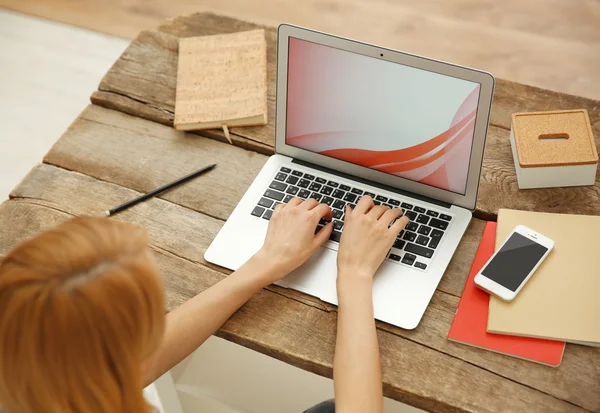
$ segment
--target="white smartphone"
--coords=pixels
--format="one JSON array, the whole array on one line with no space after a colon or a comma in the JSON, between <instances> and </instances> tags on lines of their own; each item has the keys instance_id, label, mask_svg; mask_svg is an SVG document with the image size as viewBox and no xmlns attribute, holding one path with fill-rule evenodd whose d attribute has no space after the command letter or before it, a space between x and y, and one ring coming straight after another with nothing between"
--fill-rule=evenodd
<instances>
[{"instance_id":1,"label":"white smartphone","mask_svg":"<svg viewBox=\"0 0 600 413\"><path fill-rule=\"evenodd\" d=\"M506 301L513 300L551 251L554 246L554 241L522 225L518 225L508 237L497 252L492 256L475 277L474 282L480 288Z\"/></svg>"}]
</instances>

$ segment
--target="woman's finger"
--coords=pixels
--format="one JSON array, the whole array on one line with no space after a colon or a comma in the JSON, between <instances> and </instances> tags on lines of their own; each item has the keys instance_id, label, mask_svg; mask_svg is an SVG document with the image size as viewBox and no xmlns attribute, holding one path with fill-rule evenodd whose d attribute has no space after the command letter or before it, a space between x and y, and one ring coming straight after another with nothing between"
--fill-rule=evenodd
<instances>
[{"instance_id":1,"label":"woman's finger","mask_svg":"<svg viewBox=\"0 0 600 413\"><path fill-rule=\"evenodd\" d=\"M330 222L322 228L321 229L315 236L314 240L314 244L313 246L315 250L329 239L333 230L333 224L334 223Z\"/></svg>"},{"instance_id":2,"label":"woman's finger","mask_svg":"<svg viewBox=\"0 0 600 413\"><path fill-rule=\"evenodd\" d=\"M308 210L310 210L316 207L319 203L316 199L312 198L310 198L301 203L302 208L304 208Z\"/></svg>"},{"instance_id":3,"label":"woman's finger","mask_svg":"<svg viewBox=\"0 0 600 413\"><path fill-rule=\"evenodd\" d=\"M404 215L395 221L393 225L390 227L390 231L396 236L404 229L409 222L410 221L408 217Z\"/></svg>"},{"instance_id":4,"label":"woman's finger","mask_svg":"<svg viewBox=\"0 0 600 413\"><path fill-rule=\"evenodd\" d=\"M389 209L380 217L379 221L389 227L394 221L395 220L403 214L403 210L396 208L391 208L393 209Z\"/></svg>"},{"instance_id":5,"label":"woman's finger","mask_svg":"<svg viewBox=\"0 0 600 413\"><path fill-rule=\"evenodd\" d=\"M279 213L284 208L286 204L281 204L277 205L274 209L274 213Z\"/></svg>"},{"instance_id":6,"label":"woman's finger","mask_svg":"<svg viewBox=\"0 0 600 413\"><path fill-rule=\"evenodd\" d=\"M345 210L344 221L349 220L351 218L353 211L351 207L347 205L345 208Z\"/></svg>"},{"instance_id":7,"label":"woman's finger","mask_svg":"<svg viewBox=\"0 0 600 413\"><path fill-rule=\"evenodd\" d=\"M353 211L361 214L365 214L369 212L375 205L373 199L369 196L367 195L362 197L356 205L356 206Z\"/></svg>"},{"instance_id":8,"label":"woman's finger","mask_svg":"<svg viewBox=\"0 0 600 413\"><path fill-rule=\"evenodd\" d=\"M289 206L294 207L299 205L303 202L300 198L294 197L286 204Z\"/></svg>"},{"instance_id":9,"label":"woman's finger","mask_svg":"<svg viewBox=\"0 0 600 413\"><path fill-rule=\"evenodd\" d=\"M320 204L311 210L315 217L318 222L321 218L324 218L329 221L333 220L332 219L332 211L330 207L328 205L324 204Z\"/></svg>"},{"instance_id":10,"label":"woman's finger","mask_svg":"<svg viewBox=\"0 0 600 413\"><path fill-rule=\"evenodd\" d=\"M389 208L382 205L376 205L366 214L378 220L379 220L385 212L389 210Z\"/></svg>"}]
</instances>

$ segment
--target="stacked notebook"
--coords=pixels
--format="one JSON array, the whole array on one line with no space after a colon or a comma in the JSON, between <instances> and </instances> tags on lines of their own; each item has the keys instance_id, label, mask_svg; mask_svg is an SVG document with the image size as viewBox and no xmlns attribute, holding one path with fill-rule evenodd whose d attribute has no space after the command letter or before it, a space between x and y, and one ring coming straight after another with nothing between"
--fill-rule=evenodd
<instances>
[{"instance_id":1,"label":"stacked notebook","mask_svg":"<svg viewBox=\"0 0 600 413\"><path fill-rule=\"evenodd\" d=\"M565 346L564 342L506 335L492 334L487 331L490 295L476 287L474 283L475 276L494 253L496 234L496 223L488 222L485 229L458 307L456 315L448 335L449 340L532 361L552 366L560 366Z\"/></svg>"},{"instance_id":2,"label":"stacked notebook","mask_svg":"<svg viewBox=\"0 0 600 413\"><path fill-rule=\"evenodd\" d=\"M600 346L600 255L596 238L600 231L600 217L593 216L553 214L501 209L498 215L498 223L487 223L484 233L448 336L450 340L553 366L560 365L566 342L594 346ZM555 246L553 250L513 301L505 302L477 288L474 283L474 277L517 225L524 225L554 240Z\"/></svg>"}]
</instances>

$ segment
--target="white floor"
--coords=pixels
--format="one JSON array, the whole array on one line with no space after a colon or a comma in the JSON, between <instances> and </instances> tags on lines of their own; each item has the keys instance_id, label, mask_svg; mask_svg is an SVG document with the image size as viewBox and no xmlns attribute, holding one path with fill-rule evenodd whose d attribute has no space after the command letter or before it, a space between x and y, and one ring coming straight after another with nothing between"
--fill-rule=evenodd
<instances>
[{"instance_id":1,"label":"white floor","mask_svg":"<svg viewBox=\"0 0 600 413\"><path fill-rule=\"evenodd\" d=\"M308 408L325 400L333 399L333 384L332 380L295 368L279 361L216 337L213 337L198 349L182 368L173 369L172 374L184 413L201 412L224 413L300 413ZM386 413L417 413L422 411L386 398L384 404Z\"/></svg>"},{"instance_id":2,"label":"white floor","mask_svg":"<svg viewBox=\"0 0 600 413\"><path fill-rule=\"evenodd\" d=\"M10 191L43 156L85 106L102 77L128 44L126 40L0 10L0 201L6 198ZM260 354L217 338L212 338L192 356L172 371L175 391L159 392L165 413L178 413L171 396L178 397L184 413L201 412L224 413L264 413L301 412L315 403L334 397L332 381L301 370ZM386 413L413 413L417 410L391 400L386 400ZM156 394L151 388L148 397L153 400Z\"/></svg>"},{"instance_id":3,"label":"white floor","mask_svg":"<svg viewBox=\"0 0 600 413\"><path fill-rule=\"evenodd\" d=\"M102 77L128 44L127 40L33 18L6 11L0 11L0 199L6 198L11 190L37 162L41 162L43 156L88 103L90 94L96 89Z\"/></svg>"}]
</instances>

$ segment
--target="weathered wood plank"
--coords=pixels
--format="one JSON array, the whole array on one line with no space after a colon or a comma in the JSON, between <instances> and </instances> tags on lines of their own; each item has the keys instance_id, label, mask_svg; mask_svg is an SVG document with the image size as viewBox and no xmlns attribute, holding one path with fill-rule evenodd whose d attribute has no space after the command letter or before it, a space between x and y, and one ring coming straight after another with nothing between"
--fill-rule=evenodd
<instances>
[{"instance_id":1,"label":"weathered wood plank","mask_svg":"<svg viewBox=\"0 0 600 413\"><path fill-rule=\"evenodd\" d=\"M494 126L490 126L488 131L476 211L475 215L480 218L490 220L496 220L498 208L508 208L543 212L577 214L600 215L600 169L598 172L595 186L519 190L510 143L510 134L509 130ZM596 137L600 144L600 133Z\"/></svg>"},{"instance_id":2,"label":"weathered wood plank","mask_svg":"<svg viewBox=\"0 0 600 413\"><path fill-rule=\"evenodd\" d=\"M589 99L554 92L499 79L497 83L489 130L476 215L485 219L495 219L498 208L532 209L550 212L600 214L600 204L598 200L599 185L592 187L568 188L518 191L507 131L510 127L510 116L513 112L557 109L584 108L588 110L598 145L600 145L600 102ZM172 124L176 59L175 52L178 37L192 36L239 31L263 26L211 14L196 14L174 19L161 26L158 31L145 31L137 38L109 72L92 98L94 103L168 125ZM265 27L268 38L269 52L268 56L269 84L269 125L262 127L233 129L235 144L267 154L272 153L274 142L275 53L276 31L272 28ZM204 131L202 135L224 141L224 137L220 131ZM131 77L143 79L144 88L136 87L139 82ZM147 60L154 60L152 64L146 65ZM161 68L155 62L163 62ZM153 74L160 71L160 76ZM148 102L148 109L143 103Z\"/></svg>"},{"instance_id":3,"label":"weathered wood plank","mask_svg":"<svg viewBox=\"0 0 600 413\"><path fill-rule=\"evenodd\" d=\"M95 216L104 216L103 211L137 197L140 193L121 186L96 179L86 175L49 165L43 164L32 169L26 177L11 193L11 199L20 200L45 206L58 210L72 216L88 215ZM158 198L152 198L116 215L112 219L131 223L148 228L151 233L153 245L160 249L198 263L206 264L203 256L209 244L216 236L224 221Z\"/></svg>"},{"instance_id":4,"label":"weathered wood plank","mask_svg":"<svg viewBox=\"0 0 600 413\"><path fill-rule=\"evenodd\" d=\"M178 38L153 31L142 31L138 37L122 54L102 80L99 89L125 95L134 100L145 103L150 106L167 112L166 114L172 117L175 100L178 54ZM122 84L128 84L127 89L122 88Z\"/></svg>"},{"instance_id":5,"label":"weathered wood plank","mask_svg":"<svg viewBox=\"0 0 600 413\"><path fill-rule=\"evenodd\" d=\"M104 91L95 91L91 97L91 102L99 106L128 114L172 127L173 121L173 114L149 105L140 102L114 92ZM273 147L235 134L231 136L233 144L238 147L254 151L262 154L271 155L274 153ZM201 131L194 131L190 133L223 142L227 141L222 131L216 130L203 130Z\"/></svg>"},{"instance_id":6,"label":"weathered wood plank","mask_svg":"<svg viewBox=\"0 0 600 413\"><path fill-rule=\"evenodd\" d=\"M544 393L530 388L444 353L415 342L415 335L408 340L386 331L378 330L380 343L386 395L428 410L438 412L534 411L555 412L579 412L584 410ZM335 341L335 313L322 311L268 291L263 291L250 301L225 324L218 335L310 371L331 377L332 358ZM152 243L167 289L168 311L219 280L225 275L163 248L173 237L166 232L154 230L165 224L155 221L155 216L178 215L177 211L185 208L172 205L162 209L155 204L168 204L161 200L153 200L147 210L128 215L138 223L143 222L151 225ZM0 206L0 254L5 254L10 247L24 238L70 217L71 213L60 208L77 209L61 195L56 198L67 205L60 205L53 201L22 199L7 202ZM93 198L93 193L131 191L98 181L92 184L92 179L72 172L58 171L58 175L68 174L69 184L81 179L82 184L76 187L83 189L91 185L89 205L102 200ZM38 186L38 181L30 177L21 186L25 192L28 185ZM445 306L443 300L438 307L450 317L453 305ZM461 348L455 345L448 348L474 353L473 349ZM177 225L172 229L179 234L185 226ZM559 372L554 369L544 369L538 366L540 372ZM520 373L508 367L504 369L513 374ZM437 321L439 314L435 314L429 321ZM170 223L172 217L166 217L165 221ZM183 210L184 217L191 212ZM514 363L527 363L512 359ZM430 326L425 332L435 330Z\"/></svg>"},{"instance_id":7,"label":"weathered wood plank","mask_svg":"<svg viewBox=\"0 0 600 413\"><path fill-rule=\"evenodd\" d=\"M438 290L457 297L461 297L469 272L470 268L481 239L485 225L485 221L475 218L471 222L451 260L443 278L438 286Z\"/></svg>"},{"instance_id":8,"label":"weathered wood plank","mask_svg":"<svg viewBox=\"0 0 600 413\"><path fill-rule=\"evenodd\" d=\"M492 112L490 122L492 124L510 130L511 120L512 113L521 112L546 111L552 110L585 109L588 111L593 133L596 139L597 146L600 145L600 101L578 96L570 95L536 87L508 81L503 79L496 79L496 84Z\"/></svg>"},{"instance_id":9,"label":"weathered wood plank","mask_svg":"<svg viewBox=\"0 0 600 413\"><path fill-rule=\"evenodd\" d=\"M446 336L458 305L458 298L443 292L436 292L420 326L413 331L406 331L384 323L377 323L380 329L465 361L507 378L587 408L600 407L600 394L589 391L589 378L600 375L600 350L578 346L569 346L561 369L553 369L447 341ZM40 165L32 170L26 178L13 192L13 198L62 211L71 215L90 214L136 196L136 192L117 185L107 183L87 176L48 165ZM157 251L207 266L202 255L224 222L159 199L152 199L112 218L141 225L149 229L152 235L152 244ZM317 305L318 299L299 293L291 298L324 310L329 307ZM454 271L467 272L470 262L459 268L455 265L449 269L444 279L463 278ZM473 220L474 225L467 233L467 238L479 238L483 221ZM185 290L172 291L169 299L179 303L185 301ZM285 296L294 290L282 290ZM79 197L69 197L73 193L77 193ZM472 254L456 254L460 257Z\"/></svg>"},{"instance_id":10,"label":"weathered wood plank","mask_svg":"<svg viewBox=\"0 0 600 413\"><path fill-rule=\"evenodd\" d=\"M169 127L96 106L88 106L45 157L45 162L80 172L142 192L146 192L211 163L217 162L218 166L212 172L160 196L166 199L221 219L226 219L230 214L266 161L266 156L237 147L194 135L176 131Z\"/></svg>"}]
</instances>

